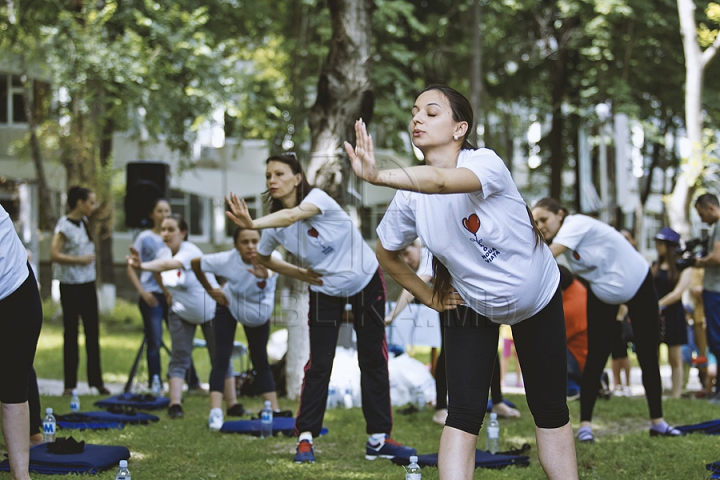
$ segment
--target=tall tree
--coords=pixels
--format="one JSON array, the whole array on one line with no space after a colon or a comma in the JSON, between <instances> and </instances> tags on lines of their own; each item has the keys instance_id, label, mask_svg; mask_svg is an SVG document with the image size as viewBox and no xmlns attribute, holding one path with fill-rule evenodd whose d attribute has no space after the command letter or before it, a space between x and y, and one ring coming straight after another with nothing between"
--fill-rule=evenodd
<instances>
[{"instance_id":1,"label":"tall tree","mask_svg":"<svg viewBox=\"0 0 720 480\"><path fill-rule=\"evenodd\" d=\"M668 213L671 226L682 235L686 235L690 232L689 219L689 207L696 184L704 169L702 132L704 121L702 110L702 99L704 76L707 67L715 57L720 44L720 36L716 30L711 31L704 24L702 30L704 43L712 42L703 52L699 39L694 0L677 0L685 58L686 79L685 84L685 125L691 149L689 158L683 159L684 167L676 183L668 207ZM720 5L711 2L707 8L708 17L716 22L720 22Z\"/></svg>"}]
</instances>

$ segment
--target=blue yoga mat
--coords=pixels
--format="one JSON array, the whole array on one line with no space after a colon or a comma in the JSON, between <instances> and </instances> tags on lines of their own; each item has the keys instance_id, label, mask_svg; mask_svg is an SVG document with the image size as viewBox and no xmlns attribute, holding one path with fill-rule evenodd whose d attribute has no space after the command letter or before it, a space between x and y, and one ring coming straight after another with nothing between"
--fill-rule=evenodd
<instances>
[{"instance_id":1,"label":"blue yoga mat","mask_svg":"<svg viewBox=\"0 0 720 480\"><path fill-rule=\"evenodd\" d=\"M255 420L243 420L229 421L224 423L220 431L226 433L237 433L250 434L259 436L261 428L261 420L257 419ZM280 417L278 418L273 418L273 434L281 433L287 436L294 436L295 418ZM320 435L324 435L328 432L327 428L322 428Z\"/></svg>"},{"instance_id":2,"label":"blue yoga mat","mask_svg":"<svg viewBox=\"0 0 720 480\"><path fill-rule=\"evenodd\" d=\"M517 409L516 405L512 402L504 398L502 403L512 408ZM487 412L489 413L491 412L494 405L492 399L488 399L487 406Z\"/></svg>"},{"instance_id":3,"label":"blue yoga mat","mask_svg":"<svg viewBox=\"0 0 720 480\"><path fill-rule=\"evenodd\" d=\"M146 425L150 423L160 421L157 416L141 412L135 412L134 414L122 413L115 413L104 411L95 411L91 412L79 412L66 415L56 415L57 422L57 426L63 429L123 429L126 424L141 424Z\"/></svg>"},{"instance_id":4,"label":"blue yoga mat","mask_svg":"<svg viewBox=\"0 0 720 480\"><path fill-rule=\"evenodd\" d=\"M126 460L130 458L130 452L125 446L92 445L85 444L83 453L74 454L52 454L47 451L48 444L40 444L30 449L30 464L29 469L31 473L59 475L71 473L97 473L117 466L120 460ZM5 459L0 465L0 471L10 472L9 461Z\"/></svg>"},{"instance_id":5,"label":"blue yoga mat","mask_svg":"<svg viewBox=\"0 0 720 480\"><path fill-rule=\"evenodd\" d=\"M119 395L113 396L106 399L95 402L95 406L102 408L107 408L118 405L129 406L142 410L153 410L165 408L169 405L169 398L165 397L156 397L152 395L141 395L130 393L124 393Z\"/></svg>"},{"instance_id":6,"label":"blue yoga mat","mask_svg":"<svg viewBox=\"0 0 720 480\"><path fill-rule=\"evenodd\" d=\"M477 449L475 459L475 468L501 468L513 465L520 466L529 466L529 457L525 456L494 454L481 450ZM418 455L418 464L421 466L437 466L438 460L438 453L430 454ZM409 465L409 458L401 457L394 457L391 462L400 465Z\"/></svg>"},{"instance_id":7,"label":"blue yoga mat","mask_svg":"<svg viewBox=\"0 0 720 480\"><path fill-rule=\"evenodd\" d=\"M703 433L711 435L720 435L720 419L712 420L691 425L686 425L675 427L679 430L684 433Z\"/></svg>"},{"instance_id":8,"label":"blue yoga mat","mask_svg":"<svg viewBox=\"0 0 720 480\"><path fill-rule=\"evenodd\" d=\"M710 478L713 479L720 479L720 461L716 461L716 462L709 464L706 465L707 470L711 471L712 474Z\"/></svg>"}]
</instances>

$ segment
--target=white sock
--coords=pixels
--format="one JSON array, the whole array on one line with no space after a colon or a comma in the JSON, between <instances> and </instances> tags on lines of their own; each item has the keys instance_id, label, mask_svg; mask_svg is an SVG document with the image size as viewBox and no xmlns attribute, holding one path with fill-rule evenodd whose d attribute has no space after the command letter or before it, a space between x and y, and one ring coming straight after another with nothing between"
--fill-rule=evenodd
<instances>
[{"instance_id":1,"label":"white sock","mask_svg":"<svg viewBox=\"0 0 720 480\"><path fill-rule=\"evenodd\" d=\"M214 414L219 414L221 417L222 415L222 409L220 408L212 408L210 412L211 417Z\"/></svg>"},{"instance_id":2,"label":"white sock","mask_svg":"<svg viewBox=\"0 0 720 480\"><path fill-rule=\"evenodd\" d=\"M302 432L299 437L298 439L298 443L304 440L306 440L310 442L312 445L313 441L313 438L311 433L309 432Z\"/></svg>"},{"instance_id":3,"label":"white sock","mask_svg":"<svg viewBox=\"0 0 720 480\"><path fill-rule=\"evenodd\" d=\"M371 434L369 437L369 443L373 444L377 444L384 443L384 442L386 438L386 434L382 433L374 433L376 434Z\"/></svg>"}]
</instances>

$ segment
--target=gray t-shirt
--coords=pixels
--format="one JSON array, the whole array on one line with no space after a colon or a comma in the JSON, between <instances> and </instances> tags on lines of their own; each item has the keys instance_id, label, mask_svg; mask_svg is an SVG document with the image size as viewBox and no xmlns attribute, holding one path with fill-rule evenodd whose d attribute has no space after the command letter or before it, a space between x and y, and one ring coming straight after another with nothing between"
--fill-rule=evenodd
<instances>
[{"instance_id":1,"label":"gray t-shirt","mask_svg":"<svg viewBox=\"0 0 720 480\"><path fill-rule=\"evenodd\" d=\"M708 266L704 267L703 289L712 292L720 292L720 265ZM712 225L708 245L708 251L712 251L716 242L720 241L718 238L718 221Z\"/></svg>"},{"instance_id":2,"label":"gray t-shirt","mask_svg":"<svg viewBox=\"0 0 720 480\"><path fill-rule=\"evenodd\" d=\"M95 246L88 234L86 223L82 221L77 222L69 219L64 215L58 222L55 229L55 234L62 233L66 239L61 253L74 256L83 256L95 253ZM54 278L65 284L83 284L92 282L96 280L95 260L89 264L85 265L80 265L76 264L72 265L55 263L53 265L53 278Z\"/></svg>"}]
</instances>

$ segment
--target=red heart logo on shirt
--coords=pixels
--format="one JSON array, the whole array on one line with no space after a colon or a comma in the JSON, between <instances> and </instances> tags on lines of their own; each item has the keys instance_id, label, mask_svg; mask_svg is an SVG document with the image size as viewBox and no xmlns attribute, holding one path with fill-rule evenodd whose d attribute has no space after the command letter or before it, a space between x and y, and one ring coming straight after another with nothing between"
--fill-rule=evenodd
<instances>
[{"instance_id":1,"label":"red heart logo on shirt","mask_svg":"<svg viewBox=\"0 0 720 480\"><path fill-rule=\"evenodd\" d=\"M573 254L573 258L578 261L579 261L581 257L580 258L580 254L576 251L574 251Z\"/></svg>"},{"instance_id":2,"label":"red heart logo on shirt","mask_svg":"<svg viewBox=\"0 0 720 480\"><path fill-rule=\"evenodd\" d=\"M181 277L181 272L179 269L177 272L177 276L178 278Z\"/></svg>"},{"instance_id":3,"label":"red heart logo on shirt","mask_svg":"<svg viewBox=\"0 0 720 480\"><path fill-rule=\"evenodd\" d=\"M263 281L257 282L257 286L261 289L263 289L265 288L267 283L266 282L264 279Z\"/></svg>"},{"instance_id":4,"label":"red heart logo on shirt","mask_svg":"<svg viewBox=\"0 0 720 480\"><path fill-rule=\"evenodd\" d=\"M314 227L310 229L307 231L308 235L314 238L317 238L319 235L319 233Z\"/></svg>"},{"instance_id":5,"label":"red heart logo on shirt","mask_svg":"<svg viewBox=\"0 0 720 480\"><path fill-rule=\"evenodd\" d=\"M465 228L472 233L476 234L480 226L480 221L478 215L474 213L467 218L463 218L462 223Z\"/></svg>"}]
</instances>

